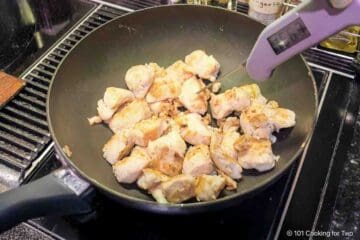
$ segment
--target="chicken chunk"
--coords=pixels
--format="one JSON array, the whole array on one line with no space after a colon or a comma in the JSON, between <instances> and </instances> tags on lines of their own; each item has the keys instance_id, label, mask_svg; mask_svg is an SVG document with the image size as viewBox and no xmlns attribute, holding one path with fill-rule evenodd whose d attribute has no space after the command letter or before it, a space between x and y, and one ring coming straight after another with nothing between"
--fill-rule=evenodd
<instances>
[{"instance_id":1,"label":"chicken chunk","mask_svg":"<svg viewBox=\"0 0 360 240\"><path fill-rule=\"evenodd\" d=\"M155 69L150 65L138 65L131 67L126 73L125 77L125 81L127 85L128 88L132 91L136 98L144 98L152 84L154 80L155 76Z\"/></svg>"},{"instance_id":2,"label":"chicken chunk","mask_svg":"<svg viewBox=\"0 0 360 240\"><path fill-rule=\"evenodd\" d=\"M102 119L98 116L94 116L89 118L88 119L90 125L94 125L98 123L101 123L102 121Z\"/></svg>"},{"instance_id":3,"label":"chicken chunk","mask_svg":"<svg viewBox=\"0 0 360 240\"><path fill-rule=\"evenodd\" d=\"M181 172L183 160L186 149L186 145L184 141L181 137L178 132L173 131L153 141L149 142L147 150L150 157L151 157L152 161L150 165L150 168L157 170L169 176L174 176L180 174Z\"/></svg>"},{"instance_id":4,"label":"chicken chunk","mask_svg":"<svg viewBox=\"0 0 360 240\"><path fill-rule=\"evenodd\" d=\"M201 117L199 114L195 113L190 113L188 114L182 114L178 116L175 120L176 123L181 126L180 132L185 141L193 145L203 144L208 145L210 144L210 141L212 133L211 129L203 122Z\"/></svg>"},{"instance_id":5,"label":"chicken chunk","mask_svg":"<svg viewBox=\"0 0 360 240\"><path fill-rule=\"evenodd\" d=\"M126 130L121 131L113 135L108 142L104 145L103 150L103 156L110 164L114 164L118 161L122 159L124 157L129 154L134 145L134 143L129 137L130 131L126 129Z\"/></svg>"},{"instance_id":6,"label":"chicken chunk","mask_svg":"<svg viewBox=\"0 0 360 240\"><path fill-rule=\"evenodd\" d=\"M258 85L256 84L251 84L247 85L241 86L241 89L245 90L250 96L251 97L251 101L257 103L262 104L266 104L267 100L261 93L261 91Z\"/></svg>"},{"instance_id":7,"label":"chicken chunk","mask_svg":"<svg viewBox=\"0 0 360 240\"><path fill-rule=\"evenodd\" d=\"M142 120L147 119L151 117L152 113L147 103L143 100L136 100L123 107L116 113L114 115L110 121L109 124L110 129L114 132L117 132L123 129L126 129L134 127L136 123L137 123Z\"/></svg>"},{"instance_id":8,"label":"chicken chunk","mask_svg":"<svg viewBox=\"0 0 360 240\"><path fill-rule=\"evenodd\" d=\"M225 180L223 177L216 175L201 175L197 180L195 190L196 199L199 201L209 201L217 199L217 198L222 190L225 186Z\"/></svg>"},{"instance_id":9,"label":"chicken chunk","mask_svg":"<svg viewBox=\"0 0 360 240\"><path fill-rule=\"evenodd\" d=\"M195 113L204 114L207 112L208 106L208 102L207 102L210 96L208 90L205 90L198 93L198 91L202 89L205 85L202 81L201 79L197 79L196 77L192 77L187 80L183 83L179 97L180 102L191 112Z\"/></svg>"},{"instance_id":10,"label":"chicken chunk","mask_svg":"<svg viewBox=\"0 0 360 240\"><path fill-rule=\"evenodd\" d=\"M167 68L166 71L168 72L172 72L176 74L177 74L178 78L181 82L183 82L188 79L192 77L193 75L191 67L183 62L182 60L178 60Z\"/></svg>"},{"instance_id":11,"label":"chicken chunk","mask_svg":"<svg viewBox=\"0 0 360 240\"><path fill-rule=\"evenodd\" d=\"M131 91L125 89L112 87L108 87L105 92L104 95L103 99L99 100L97 104L98 104L97 108L99 116L103 121L108 121L113 115L117 110L118 108L124 104L133 100L134 96Z\"/></svg>"},{"instance_id":12,"label":"chicken chunk","mask_svg":"<svg viewBox=\"0 0 360 240\"><path fill-rule=\"evenodd\" d=\"M238 152L238 161L241 166L245 169L255 169L261 172L266 171L272 169L275 165L275 163L278 158L273 153L271 148L271 144L270 140L266 139L257 139L250 136L244 135L235 143L235 147Z\"/></svg>"},{"instance_id":13,"label":"chicken chunk","mask_svg":"<svg viewBox=\"0 0 360 240\"><path fill-rule=\"evenodd\" d=\"M225 117L229 115L234 111L242 111L251 104L251 95L240 87L235 87L233 88L228 90L223 93L216 95L213 94L210 101L210 105L212 116L216 119L220 119Z\"/></svg>"},{"instance_id":14,"label":"chicken chunk","mask_svg":"<svg viewBox=\"0 0 360 240\"><path fill-rule=\"evenodd\" d=\"M139 178L138 177L137 184L141 189L148 190L153 188L165 181L169 180L169 177L165 175L160 172L149 168L146 168L142 170L142 174Z\"/></svg>"},{"instance_id":15,"label":"chicken chunk","mask_svg":"<svg viewBox=\"0 0 360 240\"><path fill-rule=\"evenodd\" d=\"M211 174L214 170L213 162L212 161L210 155L209 147L206 145L195 145L197 146L190 147L186 154L184 159L182 173L190 175L196 177L205 174Z\"/></svg>"},{"instance_id":16,"label":"chicken chunk","mask_svg":"<svg viewBox=\"0 0 360 240\"><path fill-rule=\"evenodd\" d=\"M167 72L165 76L155 78L155 79L147 95L146 96L146 100L148 103L152 103L161 101L169 99L174 99L178 97L181 91L181 81L177 75L178 74L170 73L172 72Z\"/></svg>"},{"instance_id":17,"label":"chicken chunk","mask_svg":"<svg viewBox=\"0 0 360 240\"><path fill-rule=\"evenodd\" d=\"M97 108L98 114L101 119L106 122L109 121L114 114L117 110L118 109L113 109L107 106L104 101L103 99L99 99L97 103Z\"/></svg>"},{"instance_id":18,"label":"chicken chunk","mask_svg":"<svg viewBox=\"0 0 360 240\"><path fill-rule=\"evenodd\" d=\"M169 180L161 184L162 190L163 193L167 201L173 203L180 203L192 198L195 196L195 178L191 176L183 174L173 177Z\"/></svg>"},{"instance_id":19,"label":"chicken chunk","mask_svg":"<svg viewBox=\"0 0 360 240\"><path fill-rule=\"evenodd\" d=\"M180 111L177 109L183 105L177 100L179 99L170 99L172 100L167 100L151 103L149 104L151 111L155 114L159 116L166 117L164 116L172 117L176 116Z\"/></svg>"},{"instance_id":20,"label":"chicken chunk","mask_svg":"<svg viewBox=\"0 0 360 240\"><path fill-rule=\"evenodd\" d=\"M132 183L136 181L137 179L141 174L143 169L147 167L151 160L147 154L146 149L139 147L135 147L131 153L131 155L118 162L113 165L113 171L118 182L125 183Z\"/></svg>"},{"instance_id":21,"label":"chicken chunk","mask_svg":"<svg viewBox=\"0 0 360 240\"><path fill-rule=\"evenodd\" d=\"M112 87L108 87L105 92L104 97L104 102L106 105L112 109L117 109L122 105L133 100L134 100L134 96L132 92L128 90L120 88Z\"/></svg>"},{"instance_id":22,"label":"chicken chunk","mask_svg":"<svg viewBox=\"0 0 360 240\"><path fill-rule=\"evenodd\" d=\"M233 158L229 155L225 153L222 147L223 142L223 138L222 134L218 131L215 131L212 136L211 138L210 151L211 157L215 164L218 169L219 169L229 176L234 179L240 179L241 177L242 169L237 161L238 160Z\"/></svg>"},{"instance_id":23,"label":"chicken chunk","mask_svg":"<svg viewBox=\"0 0 360 240\"><path fill-rule=\"evenodd\" d=\"M146 119L139 122L135 124L135 125L131 131L131 135L130 138L132 138L136 145L142 146L145 147L147 146L149 141L152 141L160 137L168 127L168 124L166 120L161 118L155 117L151 117L153 118Z\"/></svg>"},{"instance_id":24,"label":"chicken chunk","mask_svg":"<svg viewBox=\"0 0 360 240\"><path fill-rule=\"evenodd\" d=\"M162 186L160 185L158 186L157 186L149 190L149 191L155 200L159 203L164 204L169 203L165 197L163 191Z\"/></svg>"},{"instance_id":25,"label":"chicken chunk","mask_svg":"<svg viewBox=\"0 0 360 240\"><path fill-rule=\"evenodd\" d=\"M218 61L212 56L208 56L204 51L200 50L196 50L191 53L185 57L185 63L189 65L192 69L193 73L198 75L200 78L207 79L211 81L215 81L219 71L220 67L220 65Z\"/></svg>"},{"instance_id":26,"label":"chicken chunk","mask_svg":"<svg viewBox=\"0 0 360 240\"><path fill-rule=\"evenodd\" d=\"M227 191L228 190L236 190L237 188L237 182L223 172L219 170L217 170L218 174L224 178Z\"/></svg>"},{"instance_id":27,"label":"chicken chunk","mask_svg":"<svg viewBox=\"0 0 360 240\"><path fill-rule=\"evenodd\" d=\"M279 108L277 103L275 101L271 101L265 105L264 104L254 103L247 109L241 114L240 119L241 128L246 135L250 135L256 138L264 138L269 139L273 142L275 142L275 137L271 134L275 131L279 131L279 129L284 128L291 127L295 125L295 113L292 111L287 109Z\"/></svg>"}]
</instances>

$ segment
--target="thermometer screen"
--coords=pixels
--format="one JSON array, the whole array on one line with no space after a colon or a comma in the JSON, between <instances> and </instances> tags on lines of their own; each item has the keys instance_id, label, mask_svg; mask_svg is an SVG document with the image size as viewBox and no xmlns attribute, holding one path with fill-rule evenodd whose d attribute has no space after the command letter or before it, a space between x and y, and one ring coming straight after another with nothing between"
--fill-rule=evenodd
<instances>
[{"instance_id":1,"label":"thermometer screen","mask_svg":"<svg viewBox=\"0 0 360 240\"><path fill-rule=\"evenodd\" d=\"M298 18L292 22L281 29L277 32L272 35L268 38L268 41L276 54L277 55L281 53L290 48L301 41L309 37L311 35L310 34L304 23L301 18Z\"/></svg>"}]
</instances>

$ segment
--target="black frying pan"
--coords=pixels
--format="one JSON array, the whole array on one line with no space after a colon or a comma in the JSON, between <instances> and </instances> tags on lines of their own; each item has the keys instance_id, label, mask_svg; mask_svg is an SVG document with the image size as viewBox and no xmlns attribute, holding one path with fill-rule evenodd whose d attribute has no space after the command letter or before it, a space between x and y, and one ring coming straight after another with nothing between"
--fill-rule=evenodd
<instances>
[{"instance_id":1,"label":"black frying pan","mask_svg":"<svg viewBox=\"0 0 360 240\"><path fill-rule=\"evenodd\" d=\"M196 49L202 49L215 56L221 65L221 70L224 74L234 68L246 58L264 26L244 15L213 7L179 5L153 8L140 11L115 19L92 33L78 44L69 54L62 63L51 86L48 101L48 113L50 128L59 156L67 166L102 192L124 204L137 208L159 213L190 213L213 209L237 203L243 198L260 190L278 178L295 160L301 151L312 130L317 106L317 96L314 82L309 69L300 56L295 57L277 68L271 79L259 85L265 97L278 101L284 107L292 109L296 112L297 124L293 129L280 132L279 140L274 146L274 153L281 156L274 170L261 174L251 172L245 173L235 192L225 192L220 199L210 202L194 202L183 204L162 205L157 203L147 194L132 186L117 183L113 174L111 166L102 158L102 147L112 134L105 126L99 125L91 127L87 121L88 117L96 114L96 101L102 97L106 87L113 86L125 88L124 77L126 70L131 66L152 61L165 67ZM16 220L60 211L67 213L86 211L86 206L61 183L53 176L47 176L45 180L39 180L48 193L42 200L47 204L39 214L39 209L34 211L39 204L39 196L44 196L44 190L39 187L39 181L7 193L0 196L0 223L5 223L4 217L16 221L8 211L18 212ZM222 90L248 83L234 77L223 82ZM74 154L69 159L60 149L67 144ZM24 210L10 203L15 198L20 199L21 206L28 209L23 216ZM23 188L33 192L30 204L29 197L22 193ZM51 189L57 188L56 193Z\"/></svg>"}]
</instances>

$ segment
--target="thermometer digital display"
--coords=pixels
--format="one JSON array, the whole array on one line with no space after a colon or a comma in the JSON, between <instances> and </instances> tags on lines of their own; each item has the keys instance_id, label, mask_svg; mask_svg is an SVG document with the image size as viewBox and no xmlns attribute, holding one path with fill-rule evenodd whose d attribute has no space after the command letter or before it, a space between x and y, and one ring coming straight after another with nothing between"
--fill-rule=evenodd
<instances>
[{"instance_id":1,"label":"thermometer digital display","mask_svg":"<svg viewBox=\"0 0 360 240\"><path fill-rule=\"evenodd\" d=\"M275 53L277 55L281 53L295 45L301 41L307 38L311 35L301 18L297 18L297 19L293 21L269 37L267 39Z\"/></svg>"}]
</instances>

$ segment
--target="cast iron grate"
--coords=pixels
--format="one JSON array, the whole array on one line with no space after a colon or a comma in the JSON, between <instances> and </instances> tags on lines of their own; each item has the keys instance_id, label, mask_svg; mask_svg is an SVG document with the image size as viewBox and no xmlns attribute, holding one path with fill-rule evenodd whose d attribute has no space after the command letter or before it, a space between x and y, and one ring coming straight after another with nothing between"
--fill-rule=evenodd
<instances>
[{"instance_id":1,"label":"cast iron grate","mask_svg":"<svg viewBox=\"0 0 360 240\"><path fill-rule=\"evenodd\" d=\"M5 164L21 172L30 167L33 160L37 158L44 148L50 143L51 139L46 118L46 98L49 85L53 78L55 72L61 61L74 46L79 41L96 28L110 20L125 13L124 11L104 6L102 6L91 15L79 26L59 44L30 72L22 78L28 83L25 87L13 100L0 110L0 162Z\"/></svg>"}]
</instances>

